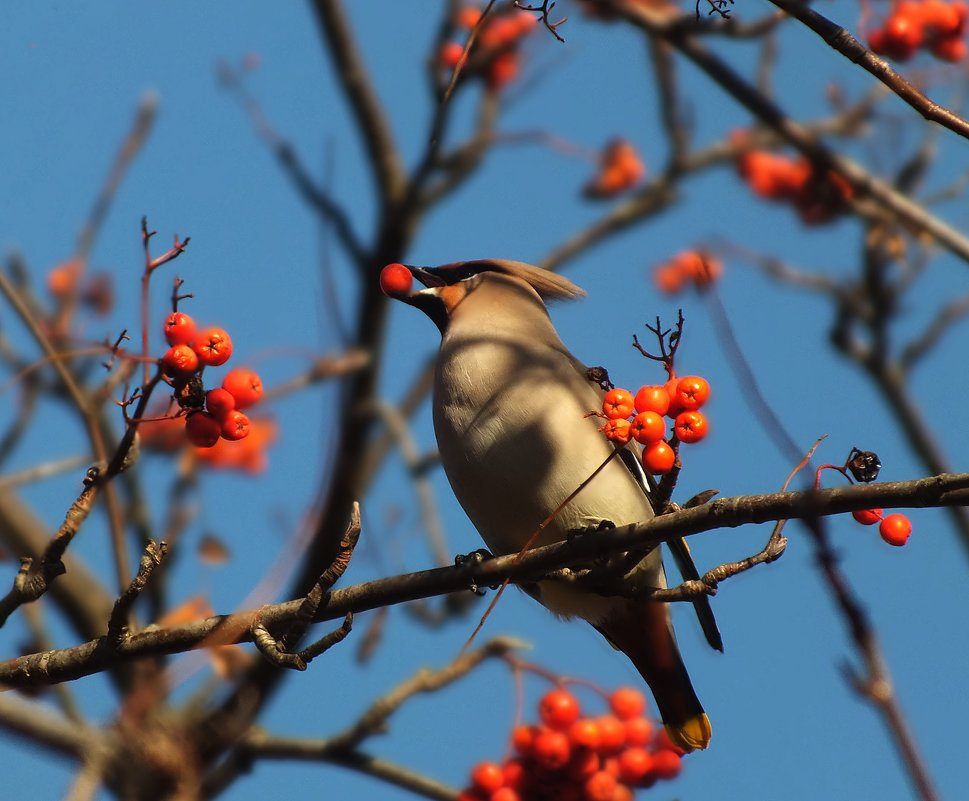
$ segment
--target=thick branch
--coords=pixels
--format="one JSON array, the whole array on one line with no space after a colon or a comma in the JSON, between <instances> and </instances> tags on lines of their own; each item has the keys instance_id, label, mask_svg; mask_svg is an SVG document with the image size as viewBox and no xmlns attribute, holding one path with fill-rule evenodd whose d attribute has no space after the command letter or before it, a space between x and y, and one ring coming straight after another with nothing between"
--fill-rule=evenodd
<instances>
[{"instance_id":1,"label":"thick branch","mask_svg":"<svg viewBox=\"0 0 969 801\"><path fill-rule=\"evenodd\" d=\"M719 499L711 503L654 518L646 523L605 530L529 551L522 556L511 555L455 567L439 568L368 582L332 592L316 619L327 620L392 604L459 591L472 585L487 586L505 581L533 581L565 566L584 566L604 556L718 528L728 528L774 520L823 516L874 507L915 508L969 504L969 474L945 474L914 481L850 486L809 492L787 492ZM169 629L149 629L131 636L115 651L104 638L66 649L24 656L0 664L0 683L13 687L49 684L94 674L123 661L155 654L169 654L217 644L246 641L257 615L267 627L285 626L295 618L301 599L238 614L218 616Z\"/></svg>"}]
</instances>

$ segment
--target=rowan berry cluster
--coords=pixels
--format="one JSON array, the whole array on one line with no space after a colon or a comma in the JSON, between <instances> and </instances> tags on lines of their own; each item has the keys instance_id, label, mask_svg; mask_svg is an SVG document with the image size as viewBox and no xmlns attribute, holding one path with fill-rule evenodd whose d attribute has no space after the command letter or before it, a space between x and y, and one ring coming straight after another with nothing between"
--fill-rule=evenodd
<instances>
[{"instance_id":1,"label":"rowan berry cluster","mask_svg":"<svg viewBox=\"0 0 969 801\"><path fill-rule=\"evenodd\" d=\"M880 28L872 29L868 34L869 47L876 53L901 62L907 61L921 48L927 49L940 60L958 62L965 58L968 50L965 37L969 15L969 4L960 0L947 4L939 0L926 0L922 2L907 1L898 3Z\"/></svg>"},{"instance_id":2,"label":"rowan berry cluster","mask_svg":"<svg viewBox=\"0 0 969 801\"><path fill-rule=\"evenodd\" d=\"M185 433L189 442L197 447L210 448L221 439L235 441L248 437L252 424L243 411L258 402L262 395L262 384L258 374L251 370L238 368L227 373L220 388L205 391L202 376L205 367L224 365L232 355L232 343L227 331L216 327L200 329L189 315L176 311L166 317L164 325L164 336L170 347L161 358L162 369L172 386L179 405L185 412Z\"/></svg>"},{"instance_id":3,"label":"rowan berry cluster","mask_svg":"<svg viewBox=\"0 0 969 801\"><path fill-rule=\"evenodd\" d=\"M524 38L536 27L538 19L535 15L508 4L497 8L489 14L469 51L463 74L483 77L487 86L493 90L498 90L518 77L521 62L520 45ZM464 51L463 42L452 41L443 44L436 58L442 67L452 70L457 66ZM456 20L456 25L469 31L477 26L483 13L477 6L467 6L459 10Z\"/></svg>"},{"instance_id":4,"label":"rowan berry cluster","mask_svg":"<svg viewBox=\"0 0 969 801\"><path fill-rule=\"evenodd\" d=\"M642 460L644 467L653 474L665 474L673 468L676 460L676 452L667 437L664 416L673 420L673 434L678 442L686 444L697 443L708 434L707 418L699 410L710 396L710 384L701 376L690 376L679 378L674 375L663 385L643 385L634 395L628 390L617 388L609 390L603 398L602 413L608 420L601 429L607 439L623 444L632 439L643 445Z\"/></svg>"},{"instance_id":5,"label":"rowan berry cluster","mask_svg":"<svg viewBox=\"0 0 969 801\"><path fill-rule=\"evenodd\" d=\"M703 289L718 280L723 275L723 267L720 261L699 250L688 250L680 253L668 260L657 265L653 271L653 281L658 289L668 295L677 294L687 286L692 285L699 289Z\"/></svg>"},{"instance_id":6,"label":"rowan berry cluster","mask_svg":"<svg viewBox=\"0 0 969 801\"><path fill-rule=\"evenodd\" d=\"M585 185L583 192L586 198L603 199L614 197L635 187L644 178L646 170L645 165L631 142L622 138L617 138L608 143L600 157L597 174Z\"/></svg>"},{"instance_id":7,"label":"rowan berry cluster","mask_svg":"<svg viewBox=\"0 0 969 801\"><path fill-rule=\"evenodd\" d=\"M853 195L852 187L839 175L833 171L819 172L809 160L803 157L788 157L761 150L754 149L742 153L737 160L737 169L740 176L750 187L754 193L768 200L792 204L803 222L809 225L826 223L840 215ZM747 136L744 132L733 137L742 140Z\"/></svg>"},{"instance_id":8,"label":"rowan berry cluster","mask_svg":"<svg viewBox=\"0 0 969 801\"><path fill-rule=\"evenodd\" d=\"M471 786L459 794L459 801L607 801L632 801L634 788L647 788L662 780L672 779L681 772L683 752L670 741L664 729L645 717L646 702L643 694L633 688L619 688L609 698L609 713L596 717L583 716L578 700L567 689L554 689L545 694L538 704L540 724L517 726L512 734L511 745L515 755L501 763L481 762L473 767L470 776Z\"/></svg>"},{"instance_id":9,"label":"rowan berry cluster","mask_svg":"<svg viewBox=\"0 0 969 801\"><path fill-rule=\"evenodd\" d=\"M875 509L863 510L852 512L852 517L861 524L867 526L879 523L879 535L886 543L896 546L904 546L908 540L912 530L911 522L907 516L895 512L884 517L882 508Z\"/></svg>"}]
</instances>

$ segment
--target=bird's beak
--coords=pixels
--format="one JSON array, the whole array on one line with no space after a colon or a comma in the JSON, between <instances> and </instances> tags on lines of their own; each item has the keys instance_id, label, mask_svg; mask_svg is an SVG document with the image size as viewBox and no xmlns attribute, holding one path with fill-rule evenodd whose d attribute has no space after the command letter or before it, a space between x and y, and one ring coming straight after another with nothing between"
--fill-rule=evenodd
<instances>
[{"instance_id":1,"label":"bird's beak","mask_svg":"<svg viewBox=\"0 0 969 801\"><path fill-rule=\"evenodd\" d=\"M447 283L431 269L422 267L407 266L414 277L427 288L433 288L443 286Z\"/></svg>"}]
</instances>

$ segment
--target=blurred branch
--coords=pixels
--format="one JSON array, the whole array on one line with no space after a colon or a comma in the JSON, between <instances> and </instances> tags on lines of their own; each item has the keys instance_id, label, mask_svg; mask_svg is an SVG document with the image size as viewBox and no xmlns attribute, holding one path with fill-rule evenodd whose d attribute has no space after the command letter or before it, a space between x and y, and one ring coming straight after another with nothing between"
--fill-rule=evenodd
<instances>
[{"instance_id":1,"label":"blurred branch","mask_svg":"<svg viewBox=\"0 0 969 801\"><path fill-rule=\"evenodd\" d=\"M333 63L334 71L351 106L358 128L367 150L369 162L373 170L385 211L394 199L401 197L406 185L406 180L390 127L371 84L341 3L337 0L314 0L313 6L327 54Z\"/></svg>"},{"instance_id":2,"label":"blurred branch","mask_svg":"<svg viewBox=\"0 0 969 801\"><path fill-rule=\"evenodd\" d=\"M969 138L969 123L948 109L934 102L897 72L883 59L870 52L845 28L833 22L798 0L769 0L775 5L816 33L831 47L851 61L860 66L888 87L902 100L922 115L925 119L938 124L965 138Z\"/></svg>"},{"instance_id":3,"label":"blurred branch","mask_svg":"<svg viewBox=\"0 0 969 801\"><path fill-rule=\"evenodd\" d=\"M938 801L939 797L934 787L893 689L887 665L884 659L877 636L866 612L852 592L847 578L840 568L839 561L820 520L816 518L806 518L803 522L810 532L815 544L816 557L822 574L847 626L856 649L864 666L864 674L860 675L850 666L845 667L846 676L859 695L871 701L882 715L894 743L919 796L924 801Z\"/></svg>"},{"instance_id":4,"label":"blurred branch","mask_svg":"<svg viewBox=\"0 0 969 801\"><path fill-rule=\"evenodd\" d=\"M919 508L969 504L969 474L945 474L913 481L856 485L806 492L786 492L719 499L707 504L662 515L644 523L603 530L529 551L451 567L437 568L368 582L332 591L315 620L330 620L374 608L459 591L472 585L487 586L505 581L534 581L561 567L572 566L618 552L657 545L666 540L718 529L785 519L820 517L876 507ZM252 623L258 618L268 629L287 625L293 621L303 601L297 600L230 615L224 615L164 629L152 628L131 635L116 651L106 647L103 638L67 649L23 656L0 663L0 683L12 687L34 686L71 680L95 673L120 662L155 654L170 654L207 646L249 640Z\"/></svg>"},{"instance_id":5,"label":"blurred branch","mask_svg":"<svg viewBox=\"0 0 969 801\"><path fill-rule=\"evenodd\" d=\"M874 176L858 164L832 151L784 113L772 100L764 95L737 73L732 66L679 27L671 23L667 15L639 4L631 5L613 0L598 1L646 33L667 40L726 92L765 124L774 130L821 169L832 169L847 181L860 198L871 198L876 204L915 231L923 233L969 264L969 239L913 201ZM863 213L859 200L852 204L856 213Z\"/></svg>"}]
</instances>

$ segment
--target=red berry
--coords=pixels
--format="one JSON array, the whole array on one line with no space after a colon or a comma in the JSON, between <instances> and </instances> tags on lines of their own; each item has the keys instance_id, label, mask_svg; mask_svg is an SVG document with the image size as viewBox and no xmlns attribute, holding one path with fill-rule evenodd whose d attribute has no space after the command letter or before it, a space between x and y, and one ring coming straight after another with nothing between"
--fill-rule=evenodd
<instances>
[{"instance_id":1,"label":"red berry","mask_svg":"<svg viewBox=\"0 0 969 801\"><path fill-rule=\"evenodd\" d=\"M646 700L644 694L638 690L630 687L620 687L612 693L609 699L610 708L617 718L623 721L627 721L642 716L646 708Z\"/></svg>"},{"instance_id":2,"label":"red berry","mask_svg":"<svg viewBox=\"0 0 969 801\"><path fill-rule=\"evenodd\" d=\"M571 750L568 738L564 732L550 729L543 729L536 737L532 749L533 759L541 766L550 770L558 770L564 767L569 761L571 754Z\"/></svg>"},{"instance_id":3,"label":"red berry","mask_svg":"<svg viewBox=\"0 0 969 801\"><path fill-rule=\"evenodd\" d=\"M683 755L685 752L679 746L675 744L664 726L658 728L654 743L654 751L669 750L679 755Z\"/></svg>"},{"instance_id":4,"label":"red berry","mask_svg":"<svg viewBox=\"0 0 969 801\"><path fill-rule=\"evenodd\" d=\"M657 777L661 779L671 779L677 776L681 771L682 767L680 755L675 750L663 749L653 752L653 769Z\"/></svg>"},{"instance_id":5,"label":"red berry","mask_svg":"<svg viewBox=\"0 0 969 801\"><path fill-rule=\"evenodd\" d=\"M652 411L643 411L634 417L630 430L631 436L638 442L645 445L662 440L666 433L666 424L658 412Z\"/></svg>"},{"instance_id":6,"label":"red berry","mask_svg":"<svg viewBox=\"0 0 969 801\"><path fill-rule=\"evenodd\" d=\"M662 416L666 414L669 408L670 401L670 397L664 386L652 385L644 385L637 392L634 399L634 407L637 412L643 412L650 411Z\"/></svg>"},{"instance_id":7,"label":"red berry","mask_svg":"<svg viewBox=\"0 0 969 801\"><path fill-rule=\"evenodd\" d=\"M634 412L634 399L631 393L627 390L619 388L615 388L607 392L604 396L602 410L608 419L628 418Z\"/></svg>"},{"instance_id":8,"label":"red berry","mask_svg":"<svg viewBox=\"0 0 969 801\"><path fill-rule=\"evenodd\" d=\"M601 769L601 761L599 755L593 751L583 748L577 750L573 750L573 754L566 770L566 776L572 782L581 782Z\"/></svg>"},{"instance_id":9,"label":"red berry","mask_svg":"<svg viewBox=\"0 0 969 801\"><path fill-rule=\"evenodd\" d=\"M212 366L219 366L225 363L232 355L232 342L227 332L223 328L211 327L198 332L193 342L192 347L202 364Z\"/></svg>"},{"instance_id":10,"label":"red berry","mask_svg":"<svg viewBox=\"0 0 969 801\"><path fill-rule=\"evenodd\" d=\"M406 294L410 292L413 282L413 276L411 272L405 265L398 263L392 263L385 266L381 271L379 279L380 286L385 295L392 297L398 295Z\"/></svg>"},{"instance_id":11,"label":"red berry","mask_svg":"<svg viewBox=\"0 0 969 801\"><path fill-rule=\"evenodd\" d=\"M198 369L199 361L197 354L187 345L174 345L164 354L161 360L164 374L174 377L184 377L192 374Z\"/></svg>"},{"instance_id":12,"label":"red berry","mask_svg":"<svg viewBox=\"0 0 969 801\"><path fill-rule=\"evenodd\" d=\"M710 387L708 382L700 376L688 376L679 380L676 387L676 393L672 401L682 410L697 410L706 402L710 394Z\"/></svg>"},{"instance_id":13,"label":"red berry","mask_svg":"<svg viewBox=\"0 0 969 801\"><path fill-rule=\"evenodd\" d=\"M521 761L515 759L511 759L503 763L502 767L504 786L517 789L522 786L526 777L526 770Z\"/></svg>"},{"instance_id":14,"label":"red berry","mask_svg":"<svg viewBox=\"0 0 969 801\"><path fill-rule=\"evenodd\" d=\"M234 397L236 408L245 409L255 405L263 395L263 388L261 380L258 374L250 369L236 368L229 371L224 378L222 387Z\"/></svg>"},{"instance_id":15,"label":"red berry","mask_svg":"<svg viewBox=\"0 0 969 801\"><path fill-rule=\"evenodd\" d=\"M221 436L221 424L216 418L205 412L197 412L190 415L186 420L186 435L189 442L197 447L208 448L214 446Z\"/></svg>"},{"instance_id":16,"label":"red berry","mask_svg":"<svg viewBox=\"0 0 969 801\"><path fill-rule=\"evenodd\" d=\"M707 435L708 429L707 419L701 412L695 411L683 411L675 419L674 430L678 439L682 442L688 444L695 443L703 439Z\"/></svg>"},{"instance_id":17,"label":"red berry","mask_svg":"<svg viewBox=\"0 0 969 801\"><path fill-rule=\"evenodd\" d=\"M598 722L600 730L600 742L599 751L603 754L616 754L622 749L625 743L625 728L623 722L613 715L608 715L599 717Z\"/></svg>"},{"instance_id":18,"label":"red berry","mask_svg":"<svg viewBox=\"0 0 969 801\"><path fill-rule=\"evenodd\" d=\"M504 784L504 775L501 766L493 762L480 762L473 767L470 776L473 787L478 790L486 794L490 794L501 788Z\"/></svg>"},{"instance_id":19,"label":"red berry","mask_svg":"<svg viewBox=\"0 0 969 801\"><path fill-rule=\"evenodd\" d=\"M619 764L620 778L624 783L632 785L641 781L653 770L653 757L645 748L627 748L618 756Z\"/></svg>"},{"instance_id":20,"label":"red berry","mask_svg":"<svg viewBox=\"0 0 969 801\"><path fill-rule=\"evenodd\" d=\"M866 510L857 510L852 512L853 518L859 523L866 526L875 524L882 520L883 516L883 509L878 508Z\"/></svg>"},{"instance_id":21,"label":"red berry","mask_svg":"<svg viewBox=\"0 0 969 801\"><path fill-rule=\"evenodd\" d=\"M675 464L676 456L673 450L667 442L660 440L660 441L652 443L645 448L642 454L642 461L645 468L650 472L654 474L661 475L669 472Z\"/></svg>"},{"instance_id":22,"label":"red berry","mask_svg":"<svg viewBox=\"0 0 969 801\"><path fill-rule=\"evenodd\" d=\"M675 418L683 409L679 402L677 389L680 379L674 376L670 378L664 386L670 399L670 403L665 415L671 418Z\"/></svg>"},{"instance_id":23,"label":"red berry","mask_svg":"<svg viewBox=\"0 0 969 801\"><path fill-rule=\"evenodd\" d=\"M600 429L608 440L624 444L630 440L631 430L630 422L624 418L606 420L605 424Z\"/></svg>"},{"instance_id":24,"label":"red berry","mask_svg":"<svg viewBox=\"0 0 969 801\"><path fill-rule=\"evenodd\" d=\"M580 710L577 699L568 690L557 688L546 693L540 701L538 709L540 718L545 725L552 729L563 730L567 729L579 718Z\"/></svg>"},{"instance_id":25,"label":"red berry","mask_svg":"<svg viewBox=\"0 0 969 801\"><path fill-rule=\"evenodd\" d=\"M243 439L249 435L251 427L250 419L240 411L233 410L221 420L221 434L223 438L234 441Z\"/></svg>"},{"instance_id":26,"label":"red berry","mask_svg":"<svg viewBox=\"0 0 969 801\"><path fill-rule=\"evenodd\" d=\"M164 334L166 341L170 346L179 345L186 345L190 343L194 337L196 332L196 323L189 315L179 312L172 312L166 319L164 325Z\"/></svg>"},{"instance_id":27,"label":"red berry","mask_svg":"<svg viewBox=\"0 0 969 801\"><path fill-rule=\"evenodd\" d=\"M230 392L223 388L217 388L207 392L205 398L205 405L208 412L217 418L223 418L236 408L236 400Z\"/></svg>"},{"instance_id":28,"label":"red berry","mask_svg":"<svg viewBox=\"0 0 969 801\"><path fill-rule=\"evenodd\" d=\"M438 60L442 66L452 69L457 66L463 53L464 49L462 44L455 42L449 42L442 45L438 53ZM391 295L384 286L383 280L384 278L382 271L381 276L381 288L386 294ZM409 284L403 291L409 291L410 287ZM383 271L386 271L386 266Z\"/></svg>"},{"instance_id":29,"label":"red berry","mask_svg":"<svg viewBox=\"0 0 969 801\"><path fill-rule=\"evenodd\" d=\"M627 745L636 747L638 746L645 747L651 742L654 728L652 723L645 718L641 717L624 720L625 734L625 740Z\"/></svg>"},{"instance_id":30,"label":"red berry","mask_svg":"<svg viewBox=\"0 0 969 801\"><path fill-rule=\"evenodd\" d=\"M580 718L571 725L568 730L569 739L575 746L594 750L599 746L601 738L600 730L597 721L587 718Z\"/></svg>"},{"instance_id":31,"label":"red berry","mask_svg":"<svg viewBox=\"0 0 969 801\"><path fill-rule=\"evenodd\" d=\"M531 756L534 745L538 732L538 727L529 725L519 725L514 728L511 739L512 746L516 752L523 756Z\"/></svg>"},{"instance_id":32,"label":"red berry","mask_svg":"<svg viewBox=\"0 0 969 801\"><path fill-rule=\"evenodd\" d=\"M510 787L502 787L491 794L488 801L522 801L521 795L514 789Z\"/></svg>"},{"instance_id":33,"label":"red berry","mask_svg":"<svg viewBox=\"0 0 969 801\"><path fill-rule=\"evenodd\" d=\"M587 779L584 785L584 798L588 801L611 801L618 783L616 777L605 771L599 771Z\"/></svg>"},{"instance_id":34,"label":"red berry","mask_svg":"<svg viewBox=\"0 0 969 801\"><path fill-rule=\"evenodd\" d=\"M912 526L910 521L904 514L894 513L885 517L881 522L879 528L879 532L883 540L887 543L896 546L903 546L908 540L912 530Z\"/></svg>"},{"instance_id":35,"label":"red berry","mask_svg":"<svg viewBox=\"0 0 969 801\"><path fill-rule=\"evenodd\" d=\"M931 48L932 53L938 58L942 60L955 63L965 60L969 47L965 41L957 36L939 38L932 43Z\"/></svg>"}]
</instances>

